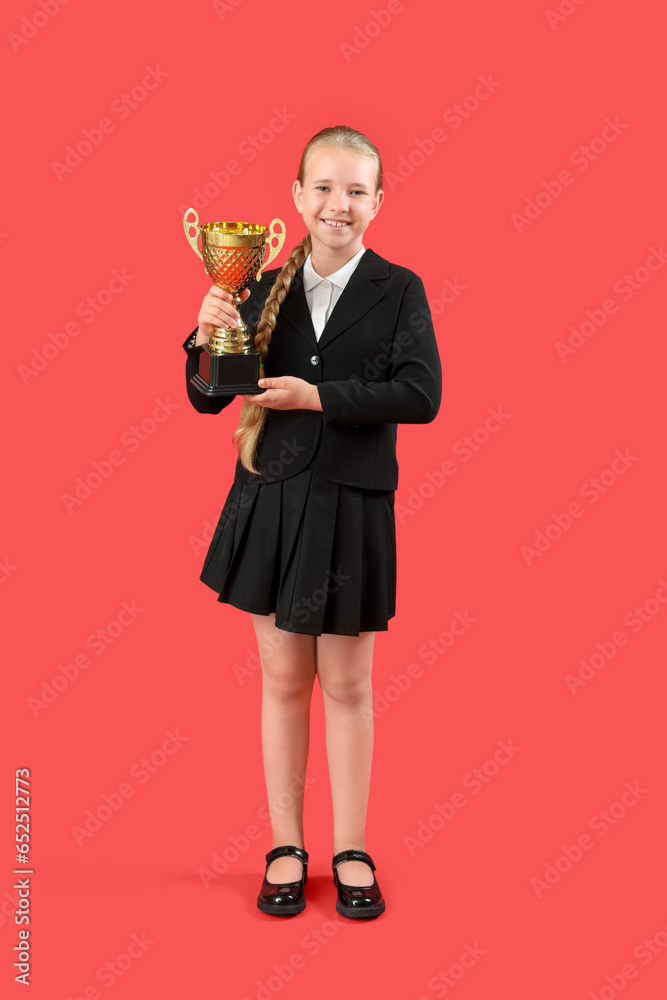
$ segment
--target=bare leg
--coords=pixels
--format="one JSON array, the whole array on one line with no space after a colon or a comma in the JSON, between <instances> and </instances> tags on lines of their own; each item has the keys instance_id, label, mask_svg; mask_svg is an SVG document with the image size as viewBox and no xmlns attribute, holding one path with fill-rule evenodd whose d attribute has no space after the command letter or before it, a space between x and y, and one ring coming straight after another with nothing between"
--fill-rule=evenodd
<instances>
[{"instance_id":1,"label":"bare leg","mask_svg":"<svg viewBox=\"0 0 667 1000\"><path fill-rule=\"evenodd\" d=\"M303 816L303 801L309 744L311 698L315 675L315 637L288 632L275 627L275 613L267 616L251 614L257 638L262 672L262 694L261 727L264 771L272 825L273 847L289 844L304 847ZM268 881L274 883L298 881L302 876L303 866L296 857L283 857L271 862L267 874Z\"/></svg>"},{"instance_id":2,"label":"bare leg","mask_svg":"<svg viewBox=\"0 0 667 1000\"><path fill-rule=\"evenodd\" d=\"M326 725L326 745L331 787L334 818L334 854L351 847L365 851L365 827L370 784L374 729L373 725L371 677L375 632L362 632L358 637L328 634L316 637L316 657L318 678L322 691ZM367 886L373 884L373 871L362 861L347 861L337 867L340 882L348 885Z\"/></svg>"}]
</instances>

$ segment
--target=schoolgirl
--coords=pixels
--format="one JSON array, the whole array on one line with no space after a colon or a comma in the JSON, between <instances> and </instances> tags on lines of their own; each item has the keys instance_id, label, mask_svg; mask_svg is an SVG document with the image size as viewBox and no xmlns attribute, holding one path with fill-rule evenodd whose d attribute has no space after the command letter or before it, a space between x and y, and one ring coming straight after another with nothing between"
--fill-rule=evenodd
<instances>
[{"instance_id":1,"label":"schoolgirl","mask_svg":"<svg viewBox=\"0 0 667 1000\"><path fill-rule=\"evenodd\" d=\"M441 406L441 366L423 281L413 271L386 260L361 242L384 200L381 154L368 138L346 125L320 130L304 147L292 195L308 231L281 268L266 271L244 294L241 311L263 363L262 394L245 396L234 438L239 454L234 477L199 578L224 602L250 613L258 642L262 672L261 735L268 803L289 800L289 808L272 811L272 845L256 905L265 913L288 916L304 909L309 856L304 846L303 801L309 742L310 703L316 677L321 688L326 724L326 747L334 815L332 868L339 913L352 918L374 918L386 909L365 838L373 745L372 663L375 632L386 629L396 610L396 557L394 493L398 483L397 424L432 422ZM185 341L187 390L191 404L201 413L219 414L235 397L206 397L189 383L213 328L234 326L239 318L227 293L214 285L204 297L195 332Z\"/></svg>"}]
</instances>

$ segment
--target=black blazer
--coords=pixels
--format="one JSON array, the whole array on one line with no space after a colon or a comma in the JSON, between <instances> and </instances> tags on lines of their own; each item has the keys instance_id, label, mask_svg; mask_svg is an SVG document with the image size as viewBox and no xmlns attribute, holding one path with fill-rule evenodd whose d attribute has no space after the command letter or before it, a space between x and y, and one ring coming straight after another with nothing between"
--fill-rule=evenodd
<instances>
[{"instance_id":1,"label":"black blazer","mask_svg":"<svg viewBox=\"0 0 667 1000\"><path fill-rule=\"evenodd\" d=\"M238 459L234 479L250 483L273 482L287 479L311 465L320 476L333 482L367 489L396 490L399 481L396 449L397 423L428 423L435 418L441 402L441 364L423 283L414 272L391 263L367 248L334 307L318 341L314 331L303 285L303 267L298 270L278 315L264 370L266 377L292 375L318 386L323 411L268 409L255 461L259 474L249 473ZM199 413L218 413L236 397L205 397L188 380L198 369L198 358L204 346L193 347L196 331L184 342L188 399ZM239 311L253 336L266 299L280 269L264 271L259 282L252 281L250 295Z\"/></svg>"}]
</instances>

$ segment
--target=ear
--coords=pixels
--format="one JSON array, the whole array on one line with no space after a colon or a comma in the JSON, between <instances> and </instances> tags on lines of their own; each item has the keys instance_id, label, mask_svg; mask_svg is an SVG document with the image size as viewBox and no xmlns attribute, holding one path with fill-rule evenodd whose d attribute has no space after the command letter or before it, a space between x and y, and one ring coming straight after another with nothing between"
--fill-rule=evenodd
<instances>
[{"instance_id":1,"label":"ear","mask_svg":"<svg viewBox=\"0 0 667 1000\"><path fill-rule=\"evenodd\" d=\"M374 219L378 212L384 200L384 192L381 188L377 193L375 199L374 206L371 215L371 219Z\"/></svg>"},{"instance_id":2,"label":"ear","mask_svg":"<svg viewBox=\"0 0 667 1000\"><path fill-rule=\"evenodd\" d=\"M300 214L302 214L301 200L302 196L302 189L301 185L298 180L295 180L292 189L293 198L294 198L295 205Z\"/></svg>"}]
</instances>

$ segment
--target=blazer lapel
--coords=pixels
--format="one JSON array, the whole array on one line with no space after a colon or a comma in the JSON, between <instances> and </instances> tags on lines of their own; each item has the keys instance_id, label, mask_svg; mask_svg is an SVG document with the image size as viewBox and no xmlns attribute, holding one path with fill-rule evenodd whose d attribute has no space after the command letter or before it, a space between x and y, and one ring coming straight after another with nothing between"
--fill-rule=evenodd
<instances>
[{"instance_id":1,"label":"blazer lapel","mask_svg":"<svg viewBox=\"0 0 667 1000\"><path fill-rule=\"evenodd\" d=\"M279 317L283 320L287 320L304 339L311 349L316 349L318 344L306 298L303 282L303 266L295 274L289 291L279 311Z\"/></svg>"},{"instance_id":2,"label":"blazer lapel","mask_svg":"<svg viewBox=\"0 0 667 1000\"><path fill-rule=\"evenodd\" d=\"M318 344L321 349L327 346L354 323L359 320L384 297L384 293L375 282L378 278L388 277L388 264L371 250L366 250L345 287L322 332Z\"/></svg>"},{"instance_id":3,"label":"blazer lapel","mask_svg":"<svg viewBox=\"0 0 667 1000\"><path fill-rule=\"evenodd\" d=\"M313 326L303 284L303 267L296 272L289 292L280 309L280 316L287 320L302 336L311 348L317 349L326 347L336 338L362 317L378 302L383 298L384 294L375 281L388 276L388 264L382 257L367 249L345 287L326 324L318 341Z\"/></svg>"}]
</instances>

